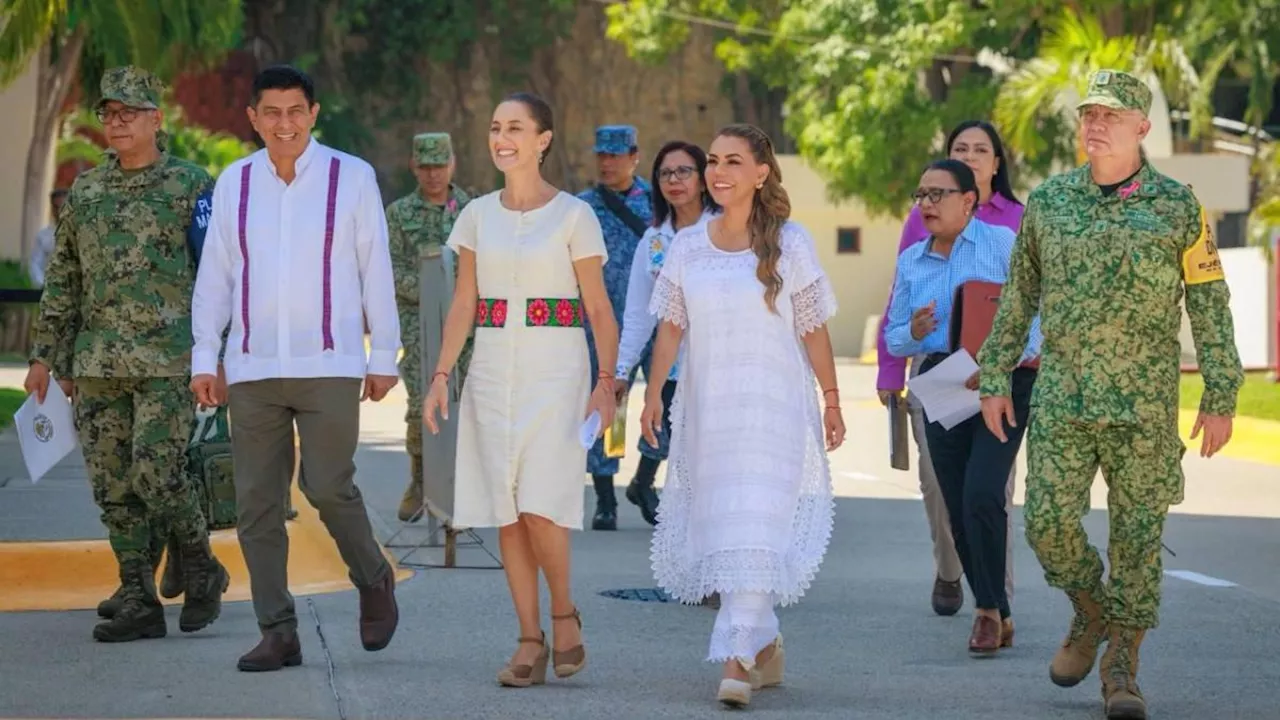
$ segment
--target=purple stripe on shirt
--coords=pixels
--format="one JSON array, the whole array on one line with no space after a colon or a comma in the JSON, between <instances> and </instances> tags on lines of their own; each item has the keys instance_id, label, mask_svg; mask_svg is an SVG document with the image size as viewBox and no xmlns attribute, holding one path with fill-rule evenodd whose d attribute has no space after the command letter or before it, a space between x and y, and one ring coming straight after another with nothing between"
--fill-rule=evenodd
<instances>
[{"instance_id":1,"label":"purple stripe on shirt","mask_svg":"<svg viewBox=\"0 0 1280 720\"><path fill-rule=\"evenodd\" d=\"M331 267L340 161L336 156L330 161L326 216L323 264L323 315L322 324L325 350L334 350L334 343L331 325L332 306L331 291Z\"/></svg>"},{"instance_id":2,"label":"purple stripe on shirt","mask_svg":"<svg viewBox=\"0 0 1280 720\"><path fill-rule=\"evenodd\" d=\"M878 365L877 390L902 390L905 386L907 359L892 356L888 351L884 335L889 309L888 300L877 331L877 359ZM993 194L988 203L979 206L974 216L989 224L1007 227L1018 233L1025 205L1011 201L1000 194ZM914 206L904 224L898 250L898 255L911 246L925 239L929 234L920 214L919 206Z\"/></svg>"},{"instance_id":3,"label":"purple stripe on shirt","mask_svg":"<svg viewBox=\"0 0 1280 720\"><path fill-rule=\"evenodd\" d=\"M238 215L238 233L239 245L243 260L242 273L241 309L243 330L242 347L242 354L249 354L250 324L249 300L250 294L250 265L247 238L247 217L251 170L252 163L247 163L242 167Z\"/></svg>"}]
</instances>

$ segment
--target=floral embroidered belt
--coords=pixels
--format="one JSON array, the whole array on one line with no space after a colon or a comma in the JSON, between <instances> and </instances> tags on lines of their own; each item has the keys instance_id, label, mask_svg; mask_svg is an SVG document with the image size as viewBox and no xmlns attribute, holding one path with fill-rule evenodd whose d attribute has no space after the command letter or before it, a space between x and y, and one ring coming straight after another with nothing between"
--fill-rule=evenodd
<instances>
[{"instance_id":1,"label":"floral embroidered belt","mask_svg":"<svg viewBox=\"0 0 1280 720\"><path fill-rule=\"evenodd\" d=\"M583 327L584 311L581 300L577 298L528 298L525 303L525 325L537 327ZM500 298L478 298L475 321L475 327L495 327L500 328L506 325L508 310L508 300Z\"/></svg>"}]
</instances>

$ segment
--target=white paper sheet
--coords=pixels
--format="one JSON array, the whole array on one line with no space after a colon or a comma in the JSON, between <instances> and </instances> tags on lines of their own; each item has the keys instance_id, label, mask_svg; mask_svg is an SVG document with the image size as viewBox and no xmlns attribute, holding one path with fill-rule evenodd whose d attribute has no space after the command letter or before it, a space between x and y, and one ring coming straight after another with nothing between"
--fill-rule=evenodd
<instances>
[{"instance_id":1,"label":"white paper sheet","mask_svg":"<svg viewBox=\"0 0 1280 720\"><path fill-rule=\"evenodd\" d=\"M909 380L908 387L921 402L927 419L932 422L939 422L947 431L980 412L981 407L979 391L966 389L963 384L980 368L966 350L960 349L939 364Z\"/></svg>"},{"instance_id":2,"label":"white paper sheet","mask_svg":"<svg viewBox=\"0 0 1280 720\"><path fill-rule=\"evenodd\" d=\"M38 403L35 394L31 394L15 414L14 421L25 463L32 482L37 482L51 469L78 446L78 436L74 424L72 404L55 380L51 378L44 403Z\"/></svg>"},{"instance_id":3,"label":"white paper sheet","mask_svg":"<svg viewBox=\"0 0 1280 720\"><path fill-rule=\"evenodd\" d=\"M593 411L580 428L580 442L583 447L588 450L593 446L600 433L602 425L602 420L598 411Z\"/></svg>"}]
</instances>

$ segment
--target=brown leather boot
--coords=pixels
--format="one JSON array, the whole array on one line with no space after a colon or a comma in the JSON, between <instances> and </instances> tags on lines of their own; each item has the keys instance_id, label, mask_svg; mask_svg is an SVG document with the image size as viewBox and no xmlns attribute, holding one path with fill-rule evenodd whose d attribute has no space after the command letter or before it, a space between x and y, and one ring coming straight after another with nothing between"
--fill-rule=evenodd
<instances>
[{"instance_id":1,"label":"brown leather boot","mask_svg":"<svg viewBox=\"0 0 1280 720\"><path fill-rule=\"evenodd\" d=\"M284 667L300 666L302 662L300 642L295 629L282 629L263 632L263 636L259 644L238 660L237 667L240 671L253 672L277 671Z\"/></svg>"},{"instance_id":2,"label":"brown leather boot","mask_svg":"<svg viewBox=\"0 0 1280 720\"><path fill-rule=\"evenodd\" d=\"M402 522L415 523L419 521L423 515L424 491L422 473L423 469L421 456L411 455L411 476L398 510L398 517Z\"/></svg>"},{"instance_id":3,"label":"brown leather boot","mask_svg":"<svg viewBox=\"0 0 1280 720\"><path fill-rule=\"evenodd\" d=\"M1073 687L1088 676L1095 662L1099 646L1106 633L1106 624L1101 606L1091 593L1084 591L1068 591L1067 594L1074 608L1074 614L1069 633L1051 662L1050 677L1053 683L1062 687Z\"/></svg>"},{"instance_id":4,"label":"brown leather boot","mask_svg":"<svg viewBox=\"0 0 1280 720\"><path fill-rule=\"evenodd\" d=\"M1001 648L1002 634L1002 626L1001 622L986 615L975 615L973 626L969 640L968 649L971 654L979 656L988 656L993 655Z\"/></svg>"},{"instance_id":5,"label":"brown leather boot","mask_svg":"<svg viewBox=\"0 0 1280 720\"><path fill-rule=\"evenodd\" d=\"M388 566L382 579L371 587L359 587L360 605L360 618L359 623L361 642L366 651L378 651L388 646L394 635L398 624L398 608L394 591L395 583L394 570Z\"/></svg>"},{"instance_id":6,"label":"brown leather boot","mask_svg":"<svg viewBox=\"0 0 1280 720\"><path fill-rule=\"evenodd\" d=\"M1108 720L1143 720L1147 718L1146 705L1136 679L1139 663L1139 648L1145 634L1144 628L1112 627L1109 632L1107 648L1102 657L1100 671L1106 716Z\"/></svg>"}]
</instances>

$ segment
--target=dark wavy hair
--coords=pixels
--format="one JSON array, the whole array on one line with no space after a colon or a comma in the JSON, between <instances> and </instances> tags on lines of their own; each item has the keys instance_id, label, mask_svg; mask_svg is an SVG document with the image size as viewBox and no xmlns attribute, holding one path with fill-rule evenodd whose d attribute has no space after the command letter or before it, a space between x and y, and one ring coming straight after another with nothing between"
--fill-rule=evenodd
<instances>
[{"instance_id":1,"label":"dark wavy hair","mask_svg":"<svg viewBox=\"0 0 1280 720\"><path fill-rule=\"evenodd\" d=\"M703 208L719 211L720 207L711 196L706 185L705 176L707 161L705 152L697 145L681 140L676 140L667 143L660 149L655 157L651 172L653 227L661 227L672 213L672 208L661 191L659 173L663 162L668 154L677 151L684 151L694 159L697 178L702 187L700 195Z\"/></svg>"},{"instance_id":2,"label":"dark wavy hair","mask_svg":"<svg viewBox=\"0 0 1280 720\"><path fill-rule=\"evenodd\" d=\"M961 123L952 130L947 139L945 149L948 156L956 139L962 132L974 128L981 129L988 137L992 146L993 153L999 162L991 182L993 194L998 194L1019 205L1023 204L1013 192L1011 183L1010 162L1001 138L995 127L988 122L981 120L970 120Z\"/></svg>"}]
</instances>

